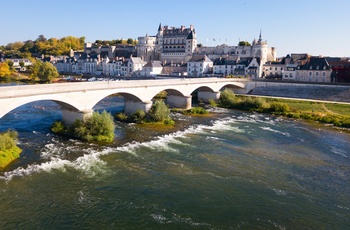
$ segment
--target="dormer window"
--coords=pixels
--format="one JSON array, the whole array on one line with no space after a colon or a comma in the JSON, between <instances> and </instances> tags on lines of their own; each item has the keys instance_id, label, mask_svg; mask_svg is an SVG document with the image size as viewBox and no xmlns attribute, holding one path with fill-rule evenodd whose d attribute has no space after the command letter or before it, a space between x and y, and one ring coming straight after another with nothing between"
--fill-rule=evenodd
<instances>
[{"instance_id":1,"label":"dormer window","mask_svg":"<svg viewBox=\"0 0 350 230\"><path fill-rule=\"evenodd\" d=\"M309 69L312 70L312 66L311 64Z\"/></svg>"},{"instance_id":2,"label":"dormer window","mask_svg":"<svg viewBox=\"0 0 350 230\"><path fill-rule=\"evenodd\" d=\"M318 67L317 65L316 70L319 70L319 66Z\"/></svg>"}]
</instances>

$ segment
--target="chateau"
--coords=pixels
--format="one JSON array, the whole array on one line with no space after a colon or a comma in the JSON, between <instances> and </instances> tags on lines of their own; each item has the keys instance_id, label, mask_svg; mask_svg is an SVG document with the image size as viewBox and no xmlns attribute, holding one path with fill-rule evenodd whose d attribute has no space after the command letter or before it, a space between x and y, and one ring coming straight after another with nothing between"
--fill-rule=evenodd
<instances>
[{"instance_id":1,"label":"chateau","mask_svg":"<svg viewBox=\"0 0 350 230\"><path fill-rule=\"evenodd\" d=\"M108 76L108 77L123 76L154 76L159 74L180 76L185 75L193 77L212 76L241 76L253 78L272 78L286 80L318 82L346 81L336 75L346 73L348 64L344 65L338 60L320 57L314 57L307 54L292 54L282 58L277 58L276 47L269 47L267 41L263 41L261 30L258 39L254 39L252 43L241 41L236 47L225 44L209 47L197 44L197 35L194 25L175 27L159 24L157 34L150 36L149 35L138 37L138 45L101 45L90 43L85 44L84 52L72 52L69 57L53 62L60 73L73 73ZM334 67L338 67L336 72L331 72Z\"/></svg>"},{"instance_id":2,"label":"chateau","mask_svg":"<svg viewBox=\"0 0 350 230\"><path fill-rule=\"evenodd\" d=\"M184 25L179 28L172 27L166 26L162 26L160 23L158 30L157 36L151 36L139 37L138 39L137 52L137 56L142 58L144 61L148 62L152 60L158 60L164 63L168 62L177 63L185 63L189 61L192 57L197 45L196 33L193 25L186 29Z\"/></svg>"}]
</instances>

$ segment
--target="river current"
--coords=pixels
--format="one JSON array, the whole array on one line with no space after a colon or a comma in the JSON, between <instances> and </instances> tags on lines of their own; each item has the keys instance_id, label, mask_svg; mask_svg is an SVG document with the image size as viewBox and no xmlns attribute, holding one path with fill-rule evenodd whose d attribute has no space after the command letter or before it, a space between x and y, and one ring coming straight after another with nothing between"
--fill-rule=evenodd
<instances>
[{"instance_id":1,"label":"river current","mask_svg":"<svg viewBox=\"0 0 350 230\"><path fill-rule=\"evenodd\" d=\"M117 123L115 143L107 145L90 144L49 133L50 124L62 116L59 107L51 101L40 101L19 107L0 119L0 132L11 128L17 130L20 136L19 145L23 150L20 158L0 173L0 229L350 229L350 134L320 125L313 125L293 120L265 115L219 109L213 110L211 116L193 116L175 115L176 126L172 129ZM122 109L122 103L108 98L98 104L97 109L108 109L114 112Z\"/></svg>"}]
</instances>

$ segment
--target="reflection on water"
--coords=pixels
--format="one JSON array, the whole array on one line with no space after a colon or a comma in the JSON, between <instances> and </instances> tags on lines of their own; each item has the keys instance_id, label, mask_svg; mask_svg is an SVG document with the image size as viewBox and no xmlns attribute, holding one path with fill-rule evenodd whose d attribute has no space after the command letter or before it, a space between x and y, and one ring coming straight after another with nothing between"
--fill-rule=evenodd
<instances>
[{"instance_id":1,"label":"reflection on water","mask_svg":"<svg viewBox=\"0 0 350 230\"><path fill-rule=\"evenodd\" d=\"M24 150L21 158L2 173L0 183L0 218L4 229L34 229L38 228L73 229L89 228L160 229L346 229L350 226L349 217L350 210L349 197L350 154L349 135L319 126L311 126L291 120L227 110L217 110L214 116L205 117L175 116L176 125L174 129L157 129L131 124L117 123L115 143L108 145L91 144L56 136L48 132L49 125L61 116L60 111L53 102L40 103L41 109L34 104L29 104L13 111L0 120L1 130L12 126L20 132L20 145ZM122 110L122 101L115 102L110 98L95 107L100 110L110 107L117 111Z\"/></svg>"}]
</instances>

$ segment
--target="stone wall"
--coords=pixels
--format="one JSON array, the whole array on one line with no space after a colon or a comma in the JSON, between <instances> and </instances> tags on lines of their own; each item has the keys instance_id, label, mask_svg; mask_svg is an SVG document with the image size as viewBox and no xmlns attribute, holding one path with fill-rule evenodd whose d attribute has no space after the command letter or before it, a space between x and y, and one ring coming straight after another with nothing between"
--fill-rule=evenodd
<instances>
[{"instance_id":1,"label":"stone wall","mask_svg":"<svg viewBox=\"0 0 350 230\"><path fill-rule=\"evenodd\" d=\"M271 82L250 82L247 86L247 93L253 95L270 96L283 97L298 98L318 100L334 101L343 102L350 102L350 86L342 85L332 85L310 84L284 83Z\"/></svg>"}]
</instances>

